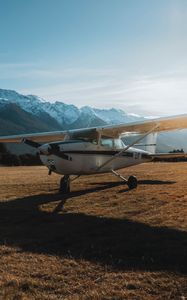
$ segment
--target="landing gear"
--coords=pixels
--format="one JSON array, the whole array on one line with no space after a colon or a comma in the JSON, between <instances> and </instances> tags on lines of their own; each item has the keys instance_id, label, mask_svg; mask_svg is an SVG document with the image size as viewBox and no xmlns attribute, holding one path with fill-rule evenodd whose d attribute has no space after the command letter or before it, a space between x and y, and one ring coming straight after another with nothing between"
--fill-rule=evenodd
<instances>
[{"instance_id":1,"label":"landing gear","mask_svg":"<svg viewBox=\"0 0 187 300\"><path fill-rule=\"evenodd\" d=\"M61 178L60 182L60 186L59 191L61 193L66 194L70 192L70 177L69 175L65 175L65 176Z\"/></svg>"},{"instance_id":2,"label":"landing gear","mask_svg":"<svg viewBox=\"0 0 187 300\"><path fill-rule=\"evenodd\" d=\"M138 182L136 177L134 176L130 176L128 179L127 184L130 190L131 189L137 188Z\"/></svg>"},{"instance_id":3,"label":"landing gear","mask_svg":"<svg viewBox=\"0 0 187 300\"><path fill-rule=\"evenodd\" d=\"M113 170L111 170L114 175L121 179L125 182L126 182L129 188L129 189L133 189L137 187L138 183L138 181L136 177L134 176L130 176L128 179L128 180L121 175L117 172Z\"/></svg>"}]
</instances>

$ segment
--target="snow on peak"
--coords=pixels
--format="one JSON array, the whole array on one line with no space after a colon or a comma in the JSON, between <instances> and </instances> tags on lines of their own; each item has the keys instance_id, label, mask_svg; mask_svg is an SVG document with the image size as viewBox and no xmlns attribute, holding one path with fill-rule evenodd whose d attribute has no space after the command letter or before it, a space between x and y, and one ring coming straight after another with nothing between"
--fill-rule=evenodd
<instances>
[{"instance_id":1,"label":"snow on peak","mask_svg":"<svg viewBox=\"0 0 187 300\"><path fill-rule=\"evenodd\" d=\"M80 109L74 105L65 104L65 103L58 101L51 103L37 96L33 95L23 95L16 92L17 91L0 89L0 101L1 103L5 101L11 103L15 103L23 109L28 112L32 114L40 117L41 115L46 113L56 120L59 124L63 126L65 125L69 125L73 123L81 117L83 119L89 118L89 121L91 121L95 118L98 118L108 124L117 124L137 120L138 116L131 114L126 114L123 110L114 108L108 109L100 109L92 108L88 106L85 106Z\"/></svg>"},{"instance_id":2,"label":"snow on peak","mask_svg":"<svg viewBox=\"0 0 187 300\"><path fill-rule=\"evenodd\" d=\"M116 124L123 123L125 121L127 121L127 116L125 112L123 110L111 108L112 109L94 109L95 114L101 119L108 123Z\"/></svg>"},{"instance_id":3,"label":"snow on peak","mask_svg":"<svg viewBox=\"0 0 187 300\"><path fill-rule=\"evenodd\" d=\"M51 116L57 120L60 124L65 124L63 123L70 124L77 120L80 114L80 113L79 109L75 106L73 105L69 105L65 104L62 102L56 101L55 103L45 102L43 105L43 109Z\"/></svg>"},{"instance_id":4,"label":"snow on peak","mask_svg":"<svg viewBox=\"0 0 187 300\"><path fill-rule=\"evenodd\" d=\"M27 99L28 98L31 100L40 102L44 103L47 101L42 98L38 96L34 95L27 95Z\"/></svg>"},{"instance_id":5,"label":"snow on peak","mask_svg":"<svg viewBox=\"0 0 187 300\"><path fill-rule=\"evenodd\" d=\"M88 106L84 106L82 107L81 107L80 111L84 114L93 116L91 115L95 114L94 111L95 110Z\"/></svg>"}]
</instances>

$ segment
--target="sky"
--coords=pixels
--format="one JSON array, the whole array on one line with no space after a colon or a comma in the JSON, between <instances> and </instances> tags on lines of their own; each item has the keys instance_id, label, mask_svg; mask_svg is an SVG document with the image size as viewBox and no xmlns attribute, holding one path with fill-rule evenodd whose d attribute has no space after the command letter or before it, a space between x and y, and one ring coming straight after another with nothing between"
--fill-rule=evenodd
<instances>
[{"instance_id":1,"label":"sky","mask_svg":"<svg viewBox=\"0 0 187 300\"><path fill-rule=\"evenodd\" d=\"M0 0L0 88L15 90L24 94L34 94L53 102L57 100L73 104L79 107L86 105L101 108L108 108L113 107L123 109L127 112L153 116L172 115L182 113L187 113L187 0Z\"/></svg>"}]
</instances>

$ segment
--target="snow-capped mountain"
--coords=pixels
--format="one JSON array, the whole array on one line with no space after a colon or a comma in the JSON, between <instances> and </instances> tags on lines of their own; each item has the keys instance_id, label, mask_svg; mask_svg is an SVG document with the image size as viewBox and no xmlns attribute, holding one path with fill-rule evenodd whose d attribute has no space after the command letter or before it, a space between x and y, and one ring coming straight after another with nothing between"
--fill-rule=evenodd
<instances>
[{"instance_id":1,"label":"snow-capped mountain","mask_svg":"<svg viewBox=\"0 0 187 300\"><path fill-rule=\"evenodd\" d=\"M0 101L4 100L10 103L15 103L20 106L20 107L26 111L31 113L35 115L37 115L42 111L42 107L41 104L43 101L42 99L36 96L31 95L25 96L20 94L15 91L9 90L0 89Z\"/></svg>"},{"instance_id":2,"label":"snow-capped mountain","mask_svg":"<svg viewBox=\"0 0 187 300\"><path fill-rule=\"evenodd\" d=\"M144 119L134 114L128 114L124 111L120 109L116 109L112 108L110 109L93 109L94 113L101 119L105 121L106 123L113 124L117 124L127 122L132 122L137 120Z\"/></svg>"},{"instance_id":3,"label":"snow-capped mountain","mask_svg":"<svg viewBox=\"0 0 187 300\"><path fill-rule=\"evenodd\" d=\"M53 103L46 101L38 96L30 95L23 95L16 92L16 91L0 89L0 105L5 105L5 103L14 103L26 112L30 113L34 116L42 118L46 120L49 116L57 121L58 123L63 129L68 128L74 128L71 126L75 125L77 129L79 122L83 127L86 123L86 127L91 126L96 126L98 120L98 125L105 124L117 124L131 121L135 121L139 119L139 117L134 116L126 114L123 110L117 109L97 109L86 106L79 108L74 105L70 105L59 101Z\"/></svg>"},{"instance_id":4,"label":"snow-capped mountain","mask_svg":"<svg viewBox=\"0 0 187 300\"><path fill-rule=\"evenodd\" d=\"M80 115L80 111L79 110L76 106L72 105L67 105L61 102L57 101L54 103L46 102L42 103L42 109L52 117L57 120L59 124L63 125L64 123L66 124L70 124L77 120Z\"/></svg>"},{"instance_id":5,"label":"snow-capped mountain","mask_svg":"<svg viewBox=\"0 0 187 300\"><path fill-rule=\"evenodd\" d=\"M91 127L110 124L116 124L137 121L143 120L143 118L138 116L135 114L127 114L122 110L113 108L109 109L99 109L86 106L79 108L74 105L71 105L58 101L51 103L37 96L31 95L23 95L11 90L0 89L0 135L17 134L35 132L49 131L80 128ZM183 130L180 134L180 132L165 133L159 134L157 152L168 152L174 149L179 149L183 148L187 153L187 130Z\"/></svg>"}]
</instances>

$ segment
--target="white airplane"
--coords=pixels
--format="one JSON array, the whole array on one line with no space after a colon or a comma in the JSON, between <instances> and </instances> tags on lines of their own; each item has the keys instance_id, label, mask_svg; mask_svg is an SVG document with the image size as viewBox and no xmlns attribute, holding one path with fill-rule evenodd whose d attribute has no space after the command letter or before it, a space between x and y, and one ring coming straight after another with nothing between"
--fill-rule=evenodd
<instances>
[{"instance_id":1,"label":"white airplane","mask_svg":"<svg viewBox=\"0 0 187 300\"><path fill-rule=\"evenodd\" d=\"M49 175L52 172L65 175L61 178L60 185L60 191L64 193L70 192L70 182L82 175L96 174L101 173L111 173L118 177L126 183L130 189L137 187L138 182L135 176L131 176L127 179L118 173L117 170L127 167L151 161L155 157L175 157L186 156L187 154L179 153L155 154L157 132L183 129L187 127L187 115L173 116L175 117L161 118L133 123L129 123L111 126L103 126L76 130L26 134L0 137L0 142L21 142L37 148L42 162L49 170ZM134 142L129 145L125 145L121 138L133 134L137 136ZM135 148L135 146L143 147L144 149ZM144 144L139 143L144 139ZM74 174L73 178L69 177Z\"/></svg>"}]
</instances>

